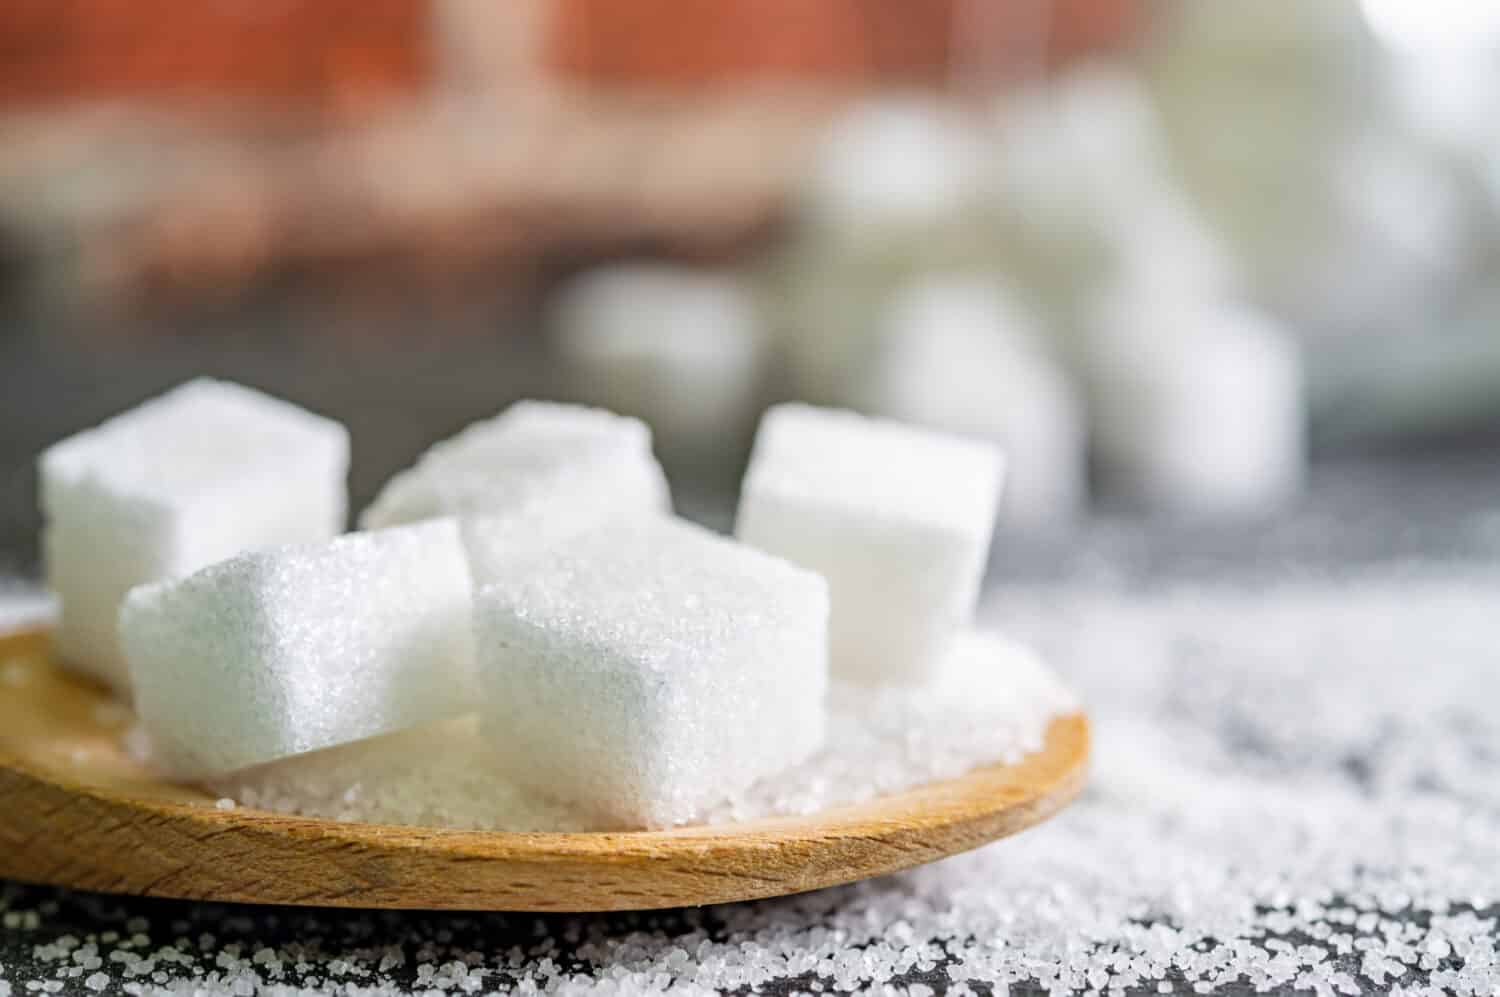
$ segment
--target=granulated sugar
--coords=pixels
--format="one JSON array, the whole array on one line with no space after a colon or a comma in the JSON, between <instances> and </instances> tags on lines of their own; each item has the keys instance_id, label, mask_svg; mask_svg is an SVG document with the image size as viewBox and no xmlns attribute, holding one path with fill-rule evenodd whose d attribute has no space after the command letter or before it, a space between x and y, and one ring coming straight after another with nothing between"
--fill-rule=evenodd
<instances>
[{"instance_id":1,"label":"granulated sugar","mask_svg":"<svg viewBox=\"0 0 1500 997\"><path fill-rule=\"evenodd\" d=\"M0 890L0 974L15 997L45 991L226 994L320 992L372 995L431 993L881 992L971 994L1309 993L1494 994L1500 991L1500 793L1500 729L1493 717L1500 648L1500 571L1287 583L1256 590L1203 589L1147 592L1016 589L992 597L985 616L1037 645L1087 703L1097 731L1093 785L1072 808L1021 836L912 872L798 897L693 910L611 915L457 915L251 908L103 898L15 886Z\"/></svg>"},{"instance_id":2,"label":"granulated sugar","mask_svg":"<svg viewBox=\"0 0 1500 997\"><path fill-rule=\"evenodd\" d=\"M566 809L531 796L486 765L487 747L479 736L477 717L470 715L379 738L308 754L214 780L209 788L242 806L340 820L474 829L489 828L556 831L587 829L582 819Z\"/></svg>"},{"instance_id":3,"label":"granulated sugar","mask_svg":"<svg viewBox=\"0 0 1500 997\"><path fill-rule=\"evenodd\" d=\"M974 631L963 635L936 683L926 689L894 688L881 691L836 682L830 691L828 747L808 761L701 815L708 824L782 814L803 814L872 798L962 773L989 761L1013 761L1041 746L1049 720L1076 707L1071 695L1032 653L998 636ZM527 792L487 765L488 747L479 739L475 718L467 717L395 735L322 751L212 781L211 790L246 806L341 820L516 831L590 830L594 826L584 814Z\"/></svg>"},{"instance_id":4,"label":"granulated sugar","mask_svg":"<svg viewBox=\"0 0 1500 997\"><path fill-rule=\"evenodd\" d=\"M712 822L788 813L809 814L837 805L864 801L940 779L956 777L986 762L1011 762L1041 748L1049 721L1076 708L1074 697L1039 659L1023 647L995 634L972 631L962 634L934 681L925 687L865 686L836 682L831 686L828 748L806 764L754 788L748 795L708 815Z\"/></svg>"}]
</instances>

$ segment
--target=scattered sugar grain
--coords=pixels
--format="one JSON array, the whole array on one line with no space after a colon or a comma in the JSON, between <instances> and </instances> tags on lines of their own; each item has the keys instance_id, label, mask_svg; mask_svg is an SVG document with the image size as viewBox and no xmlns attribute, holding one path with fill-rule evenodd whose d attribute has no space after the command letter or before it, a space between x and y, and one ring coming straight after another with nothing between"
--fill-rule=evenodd
<instances>
[{"instance_id":1,"label":"scattered sugar grain","mask_svg":"<svg viewBox=\"0 0 1500 997\"><path fill-rule=\"evenodd\" d=\"M1484 995L1500 985L1500 786L1492 776L1500 735L1490 716L1500 571L1164 591L1013 589L996 594L984 617L1039 647L1089 704L1098 740L1092 786L1078 802L1041 828L935 865L851 886L753 903L639 914L523 915L263 909L183 903L146 931L155 968L141 977L113 957L127 915L117 898L0 884L0 926L51 947L85 923L113 993L228 995L249 984L274 993L309 992L324 986L372 997L431 992L453 962L487 972L477 992L560 993L854 992L929 986L948 993L1141 993L1168 981L1177 993L1297 990L1319 994ZM0 966L13 994L38 990L66 967L21 954Z\"/></svg>"}]
</instances>

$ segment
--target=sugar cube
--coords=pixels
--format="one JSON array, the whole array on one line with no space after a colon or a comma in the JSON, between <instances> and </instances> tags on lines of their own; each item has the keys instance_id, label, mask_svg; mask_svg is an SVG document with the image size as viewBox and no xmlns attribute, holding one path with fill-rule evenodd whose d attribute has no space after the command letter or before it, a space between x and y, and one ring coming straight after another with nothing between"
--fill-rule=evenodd
<instances>
[{"instance_id":1,"label":"sugar cube","mask_svg":"<svg viewBox=\"0 0 1500 997\"><path fill-rule=\"evenodd\" d=\"M1136 216L1141 202L1173 182L1166 134L1151 95L1135 73L1095 63L1074 67L1042 87L1007 88L997 106L985 179L990 199L1003 218L1018 224L1028 241L1035 240L1077 265L1084 263L1099 241Z\"/></svg>"},{"instance_id":2,"label":"sugar cube","mask_svg":"<svg viewBox=\"0 0 1500 997\"><path fill-rule=\"evenodd\" d=\"M877 357L864 391L871 411L898 420L997 443L1007 458L1007 477L999 521L1007 526L1038 530L1066 525L1078 514L1086 497L1085 418L1073 387L1040 340L1038 321L1013 293L987 279L969 276L942 276L915 280L897 292L886 311Z\"/></svg>"},{"instance_id":3,"label":"sugar cube","mask_svg":"<svg viewBox=\"0 0 1500 997\"><path fill-rule=\"evenodd\" d=\"M1306 467L1305 405L1300 354L1293 339L1268 319L1243 306L1224 302L1145 297L1127 291L1106 295L1097 309L1089 342L1090 388L1095 440L1106 484L1137 504L1194 517L1264 516L1287 504L1301 491Z\"/></svg>"},{"instance_id":4,"label":"sugar cube","mask_svg":"<svg viewBox=\"0 0 1500 997\"><path fill-rule=\"evenodd\" d=\"M595 408L539 401L522 401L493 418L473 424L454 437L431 447L413 467L395 475L360 516L361 527L368 529L451 515L500 515L563 502L582 507L608 508L618 511L669 511L670 497L665 476L651 452L651 432L642 422Z\"/></svg>"},{"instance_id":5,"label":"sugar cube","mask_svg":"<svg viewBox=\"0 0 1500 997\"><path fill-rule=\"evenodd\" d=\"M128 694L127 670L116 633L119 602L132 586L165 577L179 576L250 549L326 539L342 532L347 512L348 433L340 424L240 385L199 378L49 448L39 458L41 505L45 520L42 544L48 584L60 598L60 618L55 632L56 652L65 663Z\"/></svg>"},{"instance_id":6,"label":"sugar cube","mask_svg":"<svg viewBox=\"0 0 1500 997\"><path fill-rule=\"evenodd\" d=\"M480 681L485 691L486 733L501 768L522 785L585 810L606 826L657 827L686 822L756 782L810 756L824 741L827 682L827 586L817 575L679 520L657 517L602 527L561 542L517 572L480 589L475 601L475 631Z\"/></svg>"},{"instance_id":7,"label":"sugar cube","mask_svg":"<svg viewBox=\"0 0 1500 997\"><path fill-rule=\"evenodd\" d=\"M815 149L802 195L804 214L815 228L868 235L874 232L936 226L957 219L973 199L982 150L963 115L940 101L914 95L894 95L862 101L833 122Z\"/></svg>"},{"instance_id":8,"label":"sugar cube","mask_svg":"<svg viewBox=\"0 0 1500 997\"><path fill-rule=\"evenodd\" d=\"M927 677L944 654L956 629L972 616L989 548L1002 479L1002 459L993 446L847 412L787 403L770 409L761 421L741 496L735 532L741 540L821 574L828 580L831 604L830 637L833 673L849 680L910 682Z\"/></svg>"},{"instance_id":9,"label":"sugar cube","mask_svg":"<svg viewBox=\"0 0 1500 997\"><path fill-rule=\"evenodd\" d=\"M618 410L639 416L649 422L664 453L701 463L734 459L734 441L747 441L754 418L765 343L751 286L732 272L663 263L625 263L593 269L570 282L558 296L551 339L577 389Z\"/></svg>"},{"instance_id":10,"label":"sugar cube","mask_svg":"<svg viewBox=\"0 0 1500 997\"><path fill-rule=\"evenodd\" d=\"M518 569L530 559L569 538L609 523L658 514L654 510L616 509L600 495L564 495L556 502L526 508L510 514L460 517L459 526L472 580L476 588Z\"/></svg>"},{"instance_id":11,"label":"sugar cube","mask_svg":"<svg viewBox=\"0 0 1500 997\"><path fill-rule=\"evenodd\" d=\"M183 578L133 588L120 610L120 632L135 689L137 710L158 764L180 778L200 778L409 727L474 709L470 584L456 522L446 519L240 555Z\"/></svg>"}]
</instances>

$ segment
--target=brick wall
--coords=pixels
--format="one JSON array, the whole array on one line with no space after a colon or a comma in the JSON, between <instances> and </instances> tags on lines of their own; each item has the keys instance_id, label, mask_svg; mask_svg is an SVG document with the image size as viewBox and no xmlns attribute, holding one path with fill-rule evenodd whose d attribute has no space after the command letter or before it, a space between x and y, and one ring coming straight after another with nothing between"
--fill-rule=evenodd
<instances>
[{"instance_id":1,"label":"brick wall","mask_svg":"<svg viewBox=\"0 0 1500 997\"><path fill-rule=\"evenodd\" d=\"M429 75L428 48L423 42L430 13L427 0L23 0L5 0L0 3L0 99L11 104L74 98L171 95L252 96L275 99L361 101L415 88Z\"/></svg>"},{"instance_id":2,"label":"brick wall","mask_svg":"<svg viewBox=\"0 0 1500 997\"><path fill-rule=\"evenodd\" d=\"M442 39L462 38L469 18L476 34L505 35L505 18L527 22L515 33L540 49L535 60L569 76L615 84L698 86L760 76L795 76L842 84L892 80L931 81L945 77L956 42L968 56L1007 57L1006 35L1031 31L1040 10L1049 22L1040 37L1048 62L1110 43L1131 32L1143 0L536 0L125 0L5 0L0 3L0 103L12 105L78 98L203 95L249 97L348 105L421 89L451 76L440 63L454 52ZM546 31L532 31L540 3ZM502 58L525 58L509 42Z\"/></svg>"}]
</instances>

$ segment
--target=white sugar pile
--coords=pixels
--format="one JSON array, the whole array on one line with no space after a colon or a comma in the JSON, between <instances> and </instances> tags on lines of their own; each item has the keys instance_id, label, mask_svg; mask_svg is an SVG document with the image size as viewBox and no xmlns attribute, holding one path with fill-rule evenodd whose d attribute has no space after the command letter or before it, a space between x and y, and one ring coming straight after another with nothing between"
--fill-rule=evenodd
<instances>
[{"instance_id":1,"label":"white sugar pile","mask_svg":"<svg viewBox=\"0 0 1500 997\"><path fill-rule=\"evenodd\" d=\"M516 830L586 830L583 819L566 808L528 794L492 769L488 748L480 736L477 716L469 715L378 738L310 753L214 780L210 788L241 806L341 820L476 829L500 826Z\"/></svg>"},{"instance_id":2,"label":"white sugar pile","mask_svg":"<svg viewBox=\"0 0 1500 997\"><path fill-rule=\"evenodd\" d=\"M1023 755L1040 749L1051 720L1077 708L1076 700L1042 661L1026 649L994 634L973 631L962 634L931 683L917 688L835 682L831 691L827 750L783 776L762 783L744 797L712 813L711 820L734 820L774 814L813 813L834 805L861 802L937 780L959 776L984 763L1018 761Z\"/></svg>"},{"instance_id":3,"label":"white sugar pile","mask_svg":"<svg viewBox=\"0 0 1500 997\"><path fill-rule=\"evenodd\" d=\"M356 993L370 997L425 993L653 994L886 992L916 995L1169 994L1494 995L1500 987L1500 726L1493 717L1500 572L1303 581L1254 590L1184 589L1160 592L1016 588L990 600L985 623L1010 625L1044 647L1089 703L1098 734L1093 786L1079 802L1039 829L936 865L856 885L770 901L631 915L471 915L276 909L118 900L14 886L0 887L0 974L14 996L51 991L147 994Z\"/></svg>"},{"instance_id":4,"label":"white sugar pile","mask_svg":"<svg viewBox=\"0 0 1500 997\"><path fill-rule=\"evenodd\" d=\"M1034 654L997 636L975 632L963 635L935 682L924 688L871 688L836 681L830 690L827 747L812 758L698 815L699 820L718 823L782 814L802 814L869 799L960 774L989 761L1011 761L1039 748L1050 720L1075 708L1072 696ZM599 826L587 814L525 791L495 768L472 716L407 732L313 753L211 781L211 791L247 806L338 820L518 831L579 831Z\"/></svg>"}]
</instances>

